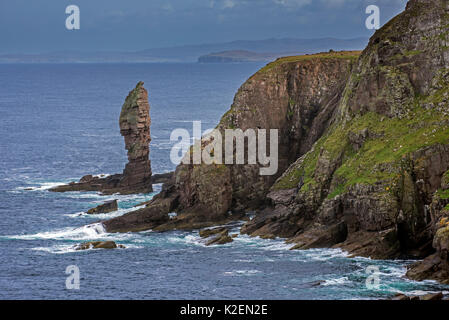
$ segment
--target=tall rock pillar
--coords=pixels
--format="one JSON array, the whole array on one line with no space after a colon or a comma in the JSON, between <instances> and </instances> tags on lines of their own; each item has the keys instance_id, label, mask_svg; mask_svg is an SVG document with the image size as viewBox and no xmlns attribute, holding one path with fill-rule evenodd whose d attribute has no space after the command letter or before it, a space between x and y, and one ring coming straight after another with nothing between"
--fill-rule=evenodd
<instances>
[{"instance_id":1,"label":"tall rock pillar","mask_svg":"<svg viewBox=\"0 0 449 320\"><path fill-rule=\"evenodd\" d=\"M151 176L151 163L149 157L150 129L151 119L149 114L150 106L148 100L148 92L143 86L143 82L139 82L133 90L128 95L122 107L119 122L121 135L125 138L125 147L128 152L128 162L123 172L122 178L120 182L120 188L124 188L134 192L148 192L152 191Z\"/></svg>"}]
</instances>

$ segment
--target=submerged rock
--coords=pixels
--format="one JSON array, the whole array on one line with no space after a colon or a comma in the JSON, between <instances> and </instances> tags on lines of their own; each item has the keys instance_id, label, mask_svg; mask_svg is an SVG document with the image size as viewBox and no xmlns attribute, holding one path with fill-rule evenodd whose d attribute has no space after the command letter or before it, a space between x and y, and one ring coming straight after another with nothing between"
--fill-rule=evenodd
<instances>
[{"instance_id":1,"label":"submerged rock","mask_svg":"<svg viewBox=\"0 0 449 320\"><path fill-rule=\"evenodd\" d=\"M397 294L390 300L401 301L411 301L415 300L428 301L443 300L444 296L442 292L437 292L439 293L431 293L423 295L417 296L418 295L408 296L404 294Z\"/></svg>"},{"instance_id":2,"label":"submerged rock","mask_svg":"<svg viewBox=\"0 0 449 320\"><path fill-rule=\"evenodd\" d=\"M118 245L113 241L89 241L91 242L86 242L78 245L74 248L77 250L97 249L111 249L120 248L124 248L126 247L120 244Z\"/></svg>"},{"instance_id":3,"label":"submerged rock","mask_svg":"<svg viewBox=\"0 0 449 320\"><path fill-rule=\"evenodd\" d=\"M226 231L228 231L229 230L225 227L217 227L219 228L204 229L199 231L199 233L200 237L205 238L210 237L210 236L225 232Z\"/></svg>"},{"instance_id":4,"label":"submerged rock","mask_svg":"<svg viewBox=\"0 0 449 320\"><path fill-rule=\"evenodd\" d=\"M118 210L118 207L117 200L110 200L112 201L108 201L94 208L88 210L87 213L88 214L97 214L113 212Z\"/></svg>"},{"instance_id":5,"label":"submerged rock","mask_svg":"<svg viewBox=\"0 0 449 320\"><path fill-rule=\"evenodd\" d=\"M435 300L442 300L443 298L443 293L441 292L437 292L439 293L432 293L421 296L420 295L420 300L428 301Z\"/></svg>"},{"instance_id":6,"label":"submerged rock","mask_svg":"<svg viewBox=\"0 0 449 320\"><path fill-rule=\"evenodd\" d=\"M237 235L238 234L229 235L229 229L226 227L218 227L214 228L209 228L201 230L199 232L200 237L205 238L209 238L206 243L207 246L214 245L220 245L232 242L233 240Z\"/></svg>"},{"instance_id":7,"label":"submerged rock","mask_svg":"<svg viewBox=\"0 0 449 320\"><path fill-rule=\"evenodd\" d=\"M233 242L233 238L229 236L228 231L227 229L217 234L210 240L206 242L206 246L215 245L222 245L228 243Z\"/></svg>"},{"instance_id":8,"label":"submerged rock","mask_svg":"<svg viewBox=\"0 0 449 320\"><path fill-rule=\"evenodd\" d=\"M128 161L122 174L117 174L105 177L100 177L91 175L87 175L81 178L79 182L55 187L49 190L55 192L80 191L97 191L107 194L119 193L123 194L142 193L147 193L152 191L151 172L151 165L149 157L150 129L151 121L149 111L150 107L148 101L148 92L143 86L143 82L139 82L135 88L128 95L122 107L119 121L120 133L124 137L125 147L128 152ZM167 178L163 175L160 179Z\"/></svg>"}]
</instances>

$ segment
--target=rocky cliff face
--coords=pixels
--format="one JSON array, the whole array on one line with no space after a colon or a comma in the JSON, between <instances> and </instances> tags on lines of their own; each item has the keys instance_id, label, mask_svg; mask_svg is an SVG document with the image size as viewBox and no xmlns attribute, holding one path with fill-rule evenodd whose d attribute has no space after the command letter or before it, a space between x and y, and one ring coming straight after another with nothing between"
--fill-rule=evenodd
<instances>
[{"instance_id":1,"label":"rocky cliff face","mask_svg":"<svg viewBox=\"0 0 449 320\"><path fill-rule=\"evenodd\" d=\"M388 23L372 37L353 70L340 101L335 121L307 154L297 160L272 187L268 196L272 206L246 225L243 231L255 235L288 237L299 248L337 246L356 254L380 258L390 258L404 256L423 257L437 250L441 260L446 259L445 224L440 220L448 214L443 208L446 204L440 200L447 187L442 181L449 168L449 89L449 55L448 50L449 20L448 1L438 1L411 0L405 11Z\"/></svg>"},{"instance_id":2,"label":"rocky cliff face","mask_svg":"<svg viewBox=\"0 0 449 320\"><path fill-rule=\"evenodd\" d=\"M230 219L241 217L244 212L264 206L267 192L278 176L299 156L308 150L327 127L335 111L351 69L360 52L335 52L331 53L281 58L263 68L242 85L235 96L231 109L224 115L217 127L224 137L224 129L240 129L244 132L248 129L279 129L279 154L278 173L272 176L260 176L259 164L231 165L220 164L206 165L182 164L177 167L172 185L166 184L164 194L155 198L154 205L163 197L173 199L174 205L166 207L179 213L178 218L171 220L170 225L156 226L160 229L209 225ZM122 220L124 224L134 225L132 213ZM203 143L203 149L209 145L207 141ZM122 224L119 230L127 230ZM155 211L149 208L148 212Z\"/></svg>"},{"instance_id":3,"label":"rocky cliff face","mask_svg":"<svg viewBox=\"0 0 449 320\"><path fill-rule=\"evenodd\" d=\"M178 165L173 181L144 209L104 223L108 231L123 231L148 229L165 230L176 228L194 228L221 223L229 219L241 218L242 211L256 210L257 215L240 230L254 236L287 238L298 249L321 247L340 247L353 253L374 258L430 257L411 268L408 275L416 279L433 278L443 281L448 278L449 164L449 5L447 0L410 0L405 11L376 32L358 59L356 53L335 53L283 58L268 65L248 80L239 90L230 111L224 115L218 127L221 132L226 128L279 129L279 175L264 177L259 175L259 165ZM167 213L175 210L179 216L169 220Z\"/></svg>"},{"instance_id":4,"label":"rocky cliff face","mask_svg":"<svg viewBox=\"0 0 449 320\"><path fill-rule=\"evenodd\" d=\"M351 66L359 52L346 52L285 58L277 60L258 72L242 85L235 97L230 110L223 117L217 127L224 138L224 129L240 129L244 132L248 129L279 129L279 154L278 173L272 176L260 176L260 165L221 165L209 166L179 165L175 172L176 188L180 194L180 209L193 212L206 211L210 217L224 215L229 211L240 212L260 207L269 188L280 174L299 156L309 149L325 129L332 115L350 71Z\"/></svg>"},{"instance_id":5,"label":"rocky cliff face","mask_svg":"<svg viewBox=\"0 0 449 320\"><path fill-rule=\"evenodd\" d=\"M50 190L55 192L78 191L99 191L106 194L119 193L125 194L134 193L146 193L152 191L151 176L151 164L149 158L150 128L151 121L149 113L148 92L143 86L143 82L139 82L126 98L121 111L119 123L121 133L125 141L125 147L128 151L128 162L122 174L117 174L103 178L90 175L85 176L77 183L71 183L67 185L59 186Z\"/></svg>"}]
</instances>

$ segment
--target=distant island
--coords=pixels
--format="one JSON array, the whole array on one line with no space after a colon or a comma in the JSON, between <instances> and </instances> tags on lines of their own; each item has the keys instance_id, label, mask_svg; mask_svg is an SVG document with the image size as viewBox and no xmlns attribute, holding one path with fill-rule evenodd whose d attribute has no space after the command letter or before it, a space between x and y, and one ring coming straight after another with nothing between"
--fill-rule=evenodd
<instances>
[{"instance_id":1,"label":"distant island","mask_svg":"<svg viewBox=\"0 0 449 320\"><path fill-rule=\"evenodd\" d=\"M280 55L272 54L266 54L253 52L249 51L239 50L232 50L230 51L225 51L203 55L198 58L198 63L228 63L251 62L268 62L278 57Z\"/></svg>"},{"instance_id":2,"label":"distant island","mask_svg":"<svg viewBox=\"0 0 449 320\"><path fill-rule=\"evenodd\" d=\"M115 51L99 51L93 52L63 51L43 53L18 53L0 54L0 63L157 63L198 62L237 62L260 61L269 61L279 57L328 51L332 49L336 51L343 50L362 50L368 42L367 38L340 39L332 38L306 39L284 38L283 39L241 40L229 42L199 44L159 48L154 48L138 51L121 52Z\"/></svg>"}]
</instances>

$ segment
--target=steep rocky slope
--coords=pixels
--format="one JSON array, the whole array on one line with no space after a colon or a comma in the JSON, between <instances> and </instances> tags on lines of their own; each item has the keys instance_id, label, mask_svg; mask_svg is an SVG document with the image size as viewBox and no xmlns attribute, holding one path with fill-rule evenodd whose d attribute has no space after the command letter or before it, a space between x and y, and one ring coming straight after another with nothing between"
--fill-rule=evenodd
<instances>
[{"instance_id":1,"label":"steep rocky slope","mask_svg":"<svg viewBox=\"0 0 449 320\"><path fill-rule=\"evenodd\" d=\"M268 196L272 205L244 227L244 232L256 235L288 237L299 248L339 246L355 254L381 258L390 258L404 256L423 257L436 251L438 257L447 262L447 225L444 218L447 214L447 182L444 178L449 168L449 54L448 50L449 14L448 1L410 0L405 12L394 18L373 36L355 66L338 107L336 121L307 154L297 160L272 187Z\"/></svg>"},{"instance_id":2,"label":"steep rocky slope","mask_svg":"<svg viewBox=\"0 0 449 320\"><path fill-rule=\"evenodd\" d=\"M125 141L125 147L128 152L128 162L122 174L117 174L103 178L90 175L84 176L79 182L56 187L50 190L55 192L78 191L99 191L106 194L119 193L125 194L129 193L152 192L151 175L151 164L149 158L150 128L151 120L149 112L150 107L148 101L148 92L143 86L143 82L139 82L126 98L122 108L119 121L120 131Z\"/></svg>"}]
</instances>

